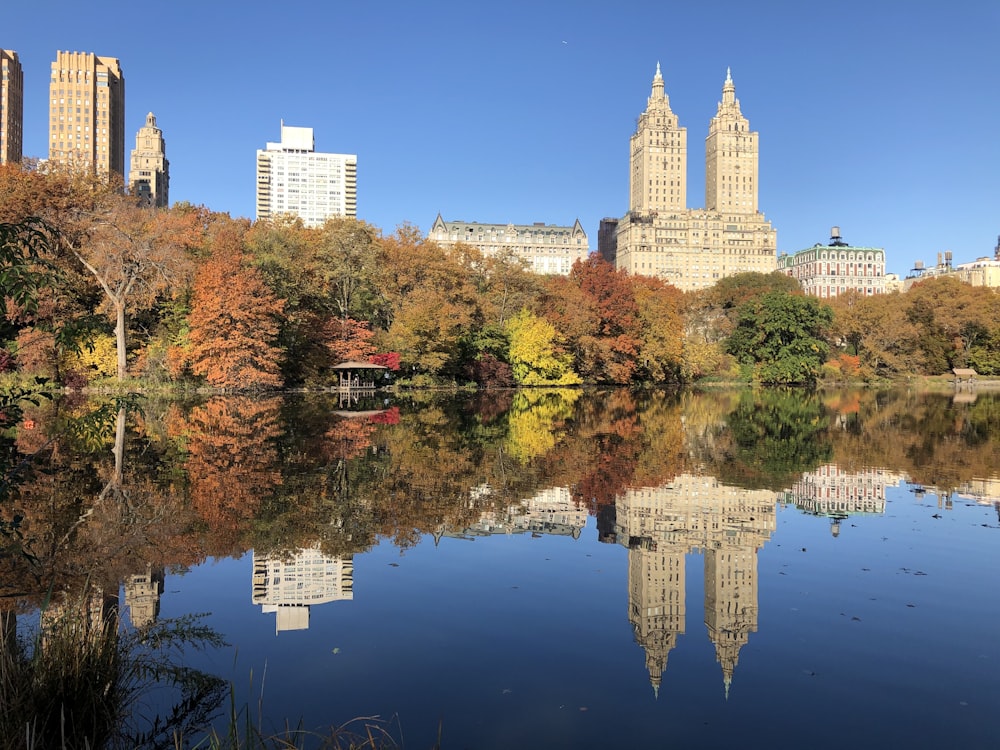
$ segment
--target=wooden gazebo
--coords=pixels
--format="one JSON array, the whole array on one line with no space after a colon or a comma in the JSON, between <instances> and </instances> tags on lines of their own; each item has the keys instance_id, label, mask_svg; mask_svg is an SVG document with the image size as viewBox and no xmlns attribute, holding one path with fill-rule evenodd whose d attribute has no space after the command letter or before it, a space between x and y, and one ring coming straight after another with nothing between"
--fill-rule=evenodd
<instances>
[{"instance_id":1,"label":"wooden gazebo","mask_svg":"<svg viewBox=\"0 0 1000 750\"><path fill-rule=\"evenodd\" d=\"M377 380L388 368L385 366L366 362L354 361L346 361L334 366L333 370L337 372L339 377L338 387L340 391L373 391L378 387Z\"/></svg>"},{"instance_id":2,"label":"wooden gazebo","mask_svg":"<svg viewBox=\"0 0 1000 750\"><path fill-rule=\"evenodd\" d=\"M953 368L953 372L956 378L956 385L960 384L964 381L969 384L974 384L978 374L973 368Z\"/></svg>"}]
</instances>

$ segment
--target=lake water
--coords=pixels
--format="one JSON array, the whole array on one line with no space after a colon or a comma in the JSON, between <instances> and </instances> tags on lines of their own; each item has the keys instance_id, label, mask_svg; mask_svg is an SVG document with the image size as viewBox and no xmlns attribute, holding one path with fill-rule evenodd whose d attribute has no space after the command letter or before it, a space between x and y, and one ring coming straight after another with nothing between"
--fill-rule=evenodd
<instances>
[{"instance_id":1,"label":"lake water","mask_svg":"<svg viewBox=\"0 0 1000 750\"><path fill-rule=\"evenodd\" d=\"M89 584L105 608L118 607L138 623L198 613L232 645L187 655L188 663L232 681L238 702L262 711L265 731L291 721L313 729L379 715L405 747L475 748L750 747L1000 748L1000 397L990 393L920 394L904 391L581 392L569 390L402 398L356 405L325 396L210 399L191 404L146 402L97 411L97 404L60 402L30 409L6 440L12 456L43 450L46 471L24 477L4 513L22 513L24 543L38 559L31 565L5 564L0 584L6 606L28 616L51 582L57 593Z\"/></svg>"}]
</instances>

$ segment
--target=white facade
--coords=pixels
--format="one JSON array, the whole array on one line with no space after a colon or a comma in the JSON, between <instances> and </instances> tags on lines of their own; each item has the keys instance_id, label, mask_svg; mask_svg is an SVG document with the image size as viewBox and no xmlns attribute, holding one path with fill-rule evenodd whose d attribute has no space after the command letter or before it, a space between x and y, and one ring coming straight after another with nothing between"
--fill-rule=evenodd
<instances>
[{"instance_id":1,"label":"white facade","mask_svg":"<svg viewBox=\"0 0 1000 750\"><path fill-rule=\"evenodd\" d=\"M541 222L529 225L501 224L484 224L476 222L444 221L439 212L428 234L428 239L447 249L461 243L475 247L486 257L491 257L504 253L511 253L522 261L526 268L537 274L549 274L568 275L575 261L585 261L589 253L588 238L578 218L572 226L547 225Z\"/></svg>"},{"instance_id":2,"label":"white facade","mask_svg":"<svg viewBox=\"0 0 1000 750\"><path fill-rule=\"evenodd\" d=\"M268 142L266 149L257 151L257 189L256 212L258 220L287 215L299 217L307 227L318 227L332 217L357 217L357 155L315 152L312 128L285 126L282 122L280 143Z\"/></svg>"},{"instance_id":3,"label":"white facade","mask_svg":"<svg viewBox=\"0 0 1000 750\"><path fill-rule=\"evenodd\" d=\"M353 599L353 556L333 557L325 555L317 549L302 549L287 558L277 555L253 555L252 602L262 606L262 613L276 613L276 632L307 629L309 625L309 610L311 606L336 601Z\"/></svg>"}]
</instances>

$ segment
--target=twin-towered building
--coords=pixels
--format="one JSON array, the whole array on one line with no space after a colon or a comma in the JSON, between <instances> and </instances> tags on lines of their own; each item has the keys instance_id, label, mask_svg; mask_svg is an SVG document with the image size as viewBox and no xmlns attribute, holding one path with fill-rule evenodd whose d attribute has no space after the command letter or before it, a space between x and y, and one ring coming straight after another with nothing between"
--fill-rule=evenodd
<instances>
[{"instance_id":1,"label":"twin-towered building","mask_svg":"<svg viewBox=\"0 0 1000 750\"><path fill-rule=\"evenodd\" d=\"M731 74L727 72L716 114L710 122L706 146L705 208L687 209L687 132L671 108L658 63L646 109L640 116L630 143L629 212L614 226L612 219L600 235L614 244L600 248L604 256L615 259L616 268L638 275L656 276L686 292L709 287L722 278L744 272L770 273L776 269L776 231L758 209L758 133L750 130L749 121L742 114Z\"/></svg>"}]
</instances>

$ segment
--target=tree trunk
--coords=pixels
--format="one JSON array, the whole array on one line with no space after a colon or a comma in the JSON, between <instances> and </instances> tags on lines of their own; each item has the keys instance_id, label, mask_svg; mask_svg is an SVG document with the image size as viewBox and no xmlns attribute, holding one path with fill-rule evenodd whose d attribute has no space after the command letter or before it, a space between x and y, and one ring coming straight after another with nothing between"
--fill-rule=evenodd
<instances>
[{"instance_id":1,"label":"tree trunk","mask_svg":"<svg viewBox=\"0 0 1000 750\"><path fill-rule=\"evenodd\" d=\"M116 322L115 331L117 354L117 379L120 381L124 380L127 376L126 343L125 312L124 304L116 304Z\"/></svg>"}]
</instances>

